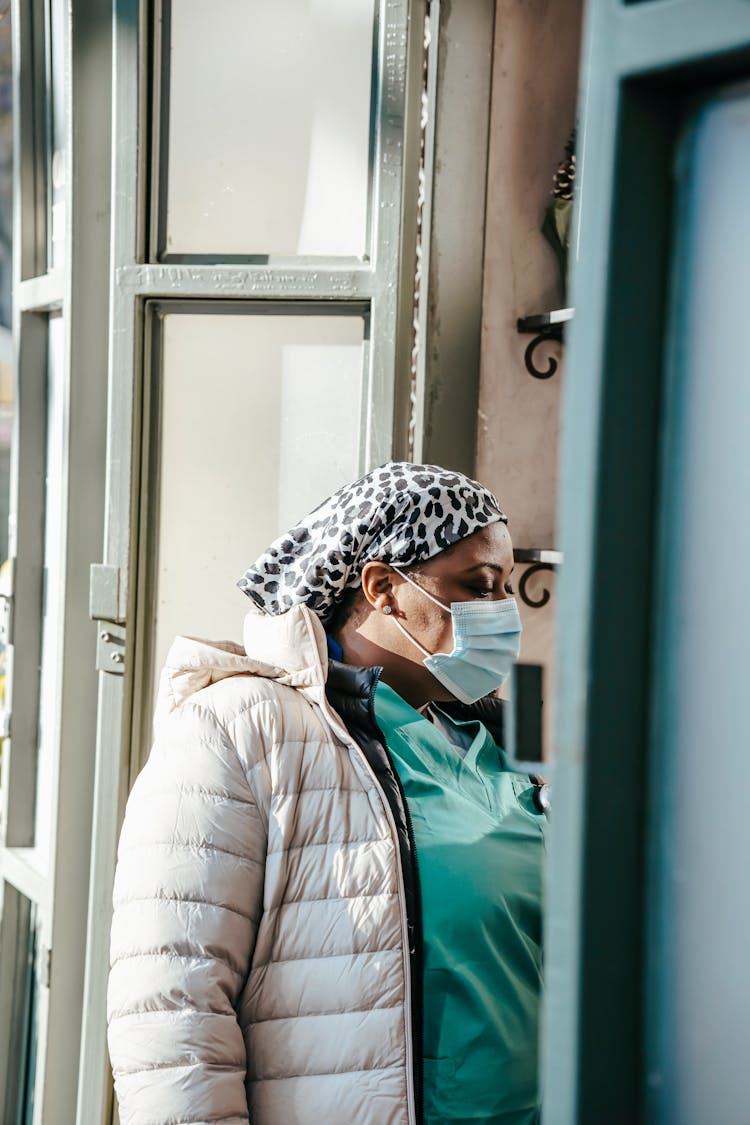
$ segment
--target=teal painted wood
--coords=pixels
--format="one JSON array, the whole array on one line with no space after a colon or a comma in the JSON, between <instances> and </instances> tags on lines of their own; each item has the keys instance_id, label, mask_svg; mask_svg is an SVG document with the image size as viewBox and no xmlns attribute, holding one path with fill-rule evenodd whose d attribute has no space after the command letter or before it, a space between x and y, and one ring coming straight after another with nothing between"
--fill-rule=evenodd
<instances>
[{"instance_id":1,"label":"teal painted wood","mask_svg":"<svg viewBox=\"0 0 750 1125\"><path fill-rule=\"evenodd\" d=\"M543 1036L544 1122L548 1125L594 1122L636 1122L644 1118L644 948L650 694L653 651L654 567L658 554L658 487L663 403L665 330L673 216L672 158L687 104L696 84L726 74L750 74L750 5L710 0L654 0L633 6L602 0L588 5L583 56L578 251L571 284L577 314L568 344L559 527L565 561L559 583L555 797L548 890L545 1026Z\"/></svg>"},{"instance_id":2,"label":"teal painted wood","mask_svg":"<svg viewBox=\"0 0 750 1125\"><path fill-rule=\"evenodd\" d=\"M576 1120L580 968L581 860L583 845L583 749L585 740L594 525L605 306L605 295L615 143L614 127L619 101L618 80L598 54L606 13L590 5L585 18L581 84L579 181L586 194L584 212L579 191L576 204L579 245L571 279L572 303L586 299L585 312L572 324L567 349L566 389L563 404L563 452L559 523L561 547L567 554L558 579L558 676L555 745L555 813L550 826L550 860L548 869L545 966L546 978L542 1048L544 1125L568 1125Z\"/></svg>"},{"instance_id":3,"label":"teal painted wood","mask_svg":"<svg viewBox=\"0 0 750 1125\"><path fill-rule=\"evenodd\" d=\"M732 1125L747 1118L750 1088L745 1046L750 1038L750 979L745 969L750 930L746 867L750 846L750 828L740 800L750 784L746 703L750 599L735 579L733 563L750 554L750 521L747 517L750 470L747 424L750 408L745 324L750 272L750 223L747 219L745 184L750 173L750 86L712 98L697 111L676 158L680 202L672 303L663 460L663 503L660 515L660 555L649 827L650 906L646 958L648 1119L671 1125Z\"/></svg>"}]
</instances>

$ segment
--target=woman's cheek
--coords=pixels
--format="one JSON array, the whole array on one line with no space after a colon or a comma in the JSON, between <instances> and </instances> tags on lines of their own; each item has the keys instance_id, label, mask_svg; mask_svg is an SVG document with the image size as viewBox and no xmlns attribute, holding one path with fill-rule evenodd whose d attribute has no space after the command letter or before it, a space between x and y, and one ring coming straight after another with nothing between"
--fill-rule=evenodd
<instances>
[{"instance_id":1,"label":"woman's cheek","mask_svg":"<svg viewBox=\"0 0 750 1125\"><path fill-rule=\"evenodd\" d=\"M433 633L430 646L432 652L450 652L453 648L453 634L450 619L446 621L435 622L433 625Z\"/></svg>"}]
</instances>

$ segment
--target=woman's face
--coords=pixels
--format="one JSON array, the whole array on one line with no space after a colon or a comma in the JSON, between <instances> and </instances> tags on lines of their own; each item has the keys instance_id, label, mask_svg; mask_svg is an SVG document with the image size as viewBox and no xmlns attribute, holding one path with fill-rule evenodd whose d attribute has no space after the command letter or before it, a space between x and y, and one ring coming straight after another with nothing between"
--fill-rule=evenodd
<instances>
[{"instance_id":1,"label":"woman's face","mask_svg":"<svg viewBox=\"0 0 750 1125\"><path fill-rule=\"evenodd\" d=\"M381 664L384 670L382 677L416 707L430 700L440 701L454 698L435 679L423 663L424 657L418 645L430 653L450 653L454 646L450 603L465 601L503 600L511 596L510 577L514 565L511 539L505 523L497 522L476 532L425 563L407 570L411 583L396 569L382 562L367 563L363 571L362 586L368 609L364 616L344 627L339 636L347 662L368 665ZM436 605L423 590L446 606Z\"/></svg>"},{"instance_id":2,"label":"woman's face","mask_svg":"<svg viewBox=\"0 0 750 1125\"><path fill-rule=\"evenodd\" d=\"M476 600L502 600L512 595L510 578L514 565L511 539L506 524L497 522L476 532L408 573L414 582L447 607L453 602ZM392 609L408 632L429 652L450 652L454 648L450 608L442 609L398 573L394 572ZM410 653L420 664L423 658L416 648Z\"/></svg>"}]
</instances>

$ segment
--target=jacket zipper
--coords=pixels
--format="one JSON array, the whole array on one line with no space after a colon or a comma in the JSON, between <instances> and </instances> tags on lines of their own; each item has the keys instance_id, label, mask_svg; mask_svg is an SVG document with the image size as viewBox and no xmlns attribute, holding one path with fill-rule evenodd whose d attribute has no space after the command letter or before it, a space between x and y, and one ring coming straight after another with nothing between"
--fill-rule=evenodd
<instances>
[{"instance_id":1,"label":"jacket zipper","mask_svg":"<svg viewBox=\"0 0 750 1125\"><path fill-rule=\"evenodd\" d=\"M421 1037L422 1013L415 1010L414 995L414 981L421 997L421 930L416 921L410 926L403 868L401 861L396 822L389 802L365 754L331 706L323 689L317 703L327 715L328 720L346 745L354 748L378 791L389 823L396 853L404 951L405 1001L407 1052L407 1060L411 1060L411 1067L407 1069L407 1111L411 1125L423 1125L422 1090L423 1054ZM419 890L413 829L400 780L394 769L394 776L401 796L411 853L417 901ZM368 710L375 729L382 740L382 735L374 719L373 701L375 689L380 678L380 669L374 669L375 673L368 703ZM325 683L325 676L321 676L321 682ZM420 1035L417 1041L415 1028ZM308 629L313 632L308 622Z\"/></svg>"},{"instance_id":2,"label":"jacket zipper","mask_svg":"<svg viewBox=\"0 0 750 1125\"><path fill-rule=\"evenodd\" d=\"M341 731L337 723L332 723L346 745L353 747L361 758L366 769L380 795L389 825L395 849L399 884L400 911L402 919L402 933L404 949L405 1001L407 1046L407 1057L411 1062L411 1081L407 1081L408 1113L410 1122L414 1125L423 1125L422 1093L423 1071L421 1030L422 1020L421 1011L417 1011L415 1003L415 982L421 993L421 933L419 944L416 939L417 924L410 924L403 869L399 854L398 831L391 807L372 768L362 750L346 729ZM400 781L396 774L396 781L400 791L404 808L417 892L416 854L413 837L413 830Z\"/></svg>"},{"instance_id":3,"label":"jacket zipper","mask_svg":"<svg viewBox=\"0 0 750 1125\"><path fill-rule=\"evenodd\" d=\"M423 1124L423 959L421 917L418 913L411 926L413 942L409 947L411 966L411 978L410 982L411 994L412 1054L414 1081L415 1118L418 1125ZM400 779L394 770L404 809L407 832L409 840L416 900L420 902L420 886L417 854L411 817ZM407 918L407 935L409 930L408 910L405 903Z\"/></svg>"},{"instance_id":4,"label":"jacket zipper","mask_svg":"<svg viewBox=\"0 0 750 1125\"><path fill-rule=\"evenodd\" d=\"M398 771L392 767L392 771L400 796L404 814L410 853L416 905L415 915L410 924L404 890L404 905L407 921L408 950L411 970L409 983L411 992L412 1055L414 1084L415 1118L417 1125L423 1124L423 945L420 904L421 900L418 858L412 820L409 808ZM374 698L377 685L380 679L380 670L376 669L367 701L369 718L387 753L387 745L377 722L374 709ZM383 793L384 804L389 807L387 799ZM401 880L403 885L403 874L401 870Z\"/></svg>"}]
</instances>

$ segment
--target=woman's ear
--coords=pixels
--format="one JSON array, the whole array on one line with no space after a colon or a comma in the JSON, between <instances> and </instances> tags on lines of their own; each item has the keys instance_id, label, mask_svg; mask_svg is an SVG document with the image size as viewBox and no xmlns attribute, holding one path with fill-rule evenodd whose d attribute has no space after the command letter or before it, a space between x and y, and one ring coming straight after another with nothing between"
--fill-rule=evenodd
<instances>
[{"instance_id":1,"label":"woman's ear","mask_svg":"<svg viewBox=\"0 0 750 1125\"><path fill-rule=\"evenodd\" d=\"M386 606L391 606L393 590L391 581L392 571L388 564L378 561L370 561L365 564L362 573L362 590L369 605L382 613Z\"/></svg>"}]
</instances>

